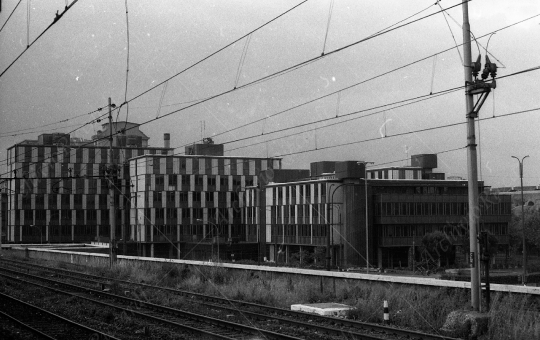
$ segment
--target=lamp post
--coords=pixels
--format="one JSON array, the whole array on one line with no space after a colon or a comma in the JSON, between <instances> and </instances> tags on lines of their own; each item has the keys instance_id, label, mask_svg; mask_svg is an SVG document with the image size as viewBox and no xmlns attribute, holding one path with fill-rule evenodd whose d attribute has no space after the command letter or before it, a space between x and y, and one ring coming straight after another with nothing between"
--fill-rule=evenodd
<instances>
[{"instance_id":1,"label":"lamp post","mask_svg":"<svg viewBox=\"0 0 540 340\"><path fill-rule=\"evenodd\" d=\"M332 228L334 221L334 213L333 215L334 207L334 195L339 187L346 185L354 185L354 183L343 183L341 184L336 186L332 192L331 197L330 205L332 206L332 210L330 225L330 229L327 236L327 255L326 253L327 260L326 264L327 266L327 270L330 270L330 249L329 251L330 243L330 235L332 231L333 233L333 228ZM333 183L331 186L330 184L330 188L331 190L334 185ZM342 238L341 231L340 232L340 239Z\"/></svg>"},{"instance_id":2,"label":"lamp post","mask_svg":"<svg viewBox=\"0 0 540 340\"><path fill-rule=\"evenodd\" d=\"M217 261L219 264L220 260L219 237L219 232L218 225L212 222L208 221L207 222L208 224L214 226L212 227L216 229L217 238L218 236L217 243ZM213 249L214 235L214 231L212 228L212 258L213 256ZM205 222L201 219L197 219L197 221L201 222Z\"/></svg>"},{"instance_id":3,"label":"lamp post","mask_svg":"<svg viewBox=\"0 0 540 340\"><path fill-rule=\"evenodd\" d=\"M40 232L40 244L42 244L42 229L39 225L39 227L35 225L30 225L31 228L39 228Z\"/></svg>"},{"instance_id":4,"label":"lamp post","mask_svg":"<svg viewBox=\"0 0 540 340\"><path fill-rule=\"evenodd\" d=\"M511 156L511 157L516 159L517 160L519 164L519 168L521 188L521 196L522 218L522 226L523 248L523 271L522 284L525 285L527 281L526 280L526 268L527 264L526 243L525 229L524 212L525 206L524 202L523 185L523 162L525 158L530 157L528 156L524 156L521 160L517 157L515 156Z\"/></svg>"},{"instance_id":5,"label":"lamp post","mask_svg":"<svg viewBox=\"0 0 540 340\"><path fill-rule=\"evenodd\" d=\"M366 273L370 274L369 273L369 265L370 267L369 260L369 229L368 208L368 204L367 183L367 165L370 164L374 164L374 162L362 161L361 162L357 162L357 164L362 164L364 165L364 169L365 191L365 215L366 237Z\"/></svg>"}]
</instances>

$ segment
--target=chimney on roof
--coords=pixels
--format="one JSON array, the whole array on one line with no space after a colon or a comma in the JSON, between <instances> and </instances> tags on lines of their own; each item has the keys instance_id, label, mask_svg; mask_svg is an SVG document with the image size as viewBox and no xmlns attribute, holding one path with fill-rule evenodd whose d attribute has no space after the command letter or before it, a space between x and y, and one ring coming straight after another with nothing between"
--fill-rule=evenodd
<instances>
[{"instance_id":1,"label":"chimney on roof","mask_svg":"<svg viewBox=\"0 0 540 340\"><path fill-rule=\"evenodd\" d=\"M164 133L164 147L166 148L170 148L170 133Z\"/></svg>"}]
</instances>

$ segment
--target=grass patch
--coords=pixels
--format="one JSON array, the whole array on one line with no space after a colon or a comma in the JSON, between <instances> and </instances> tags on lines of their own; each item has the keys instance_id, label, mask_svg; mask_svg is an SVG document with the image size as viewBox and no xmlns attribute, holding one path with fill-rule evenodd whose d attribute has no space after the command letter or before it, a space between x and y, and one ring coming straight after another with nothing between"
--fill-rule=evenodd
<instances>
[{"instance_id":1,"label":"grass patch","mask_svg":"<svg viewBox=\"0 0 540 340\"><path fill-rule=\"evenodd\" d=\"M136 262L120 261L112 271L107 267L93 264L86 267L88 273L137 282L153 284L238 300L285 308L289 309L291 304L306 303L336 302L356 307L348 313L348 318L368 322L383 322L383 301L388 301L391 321L394 325L437 334L451 311L466 309L470 304L470 291L460 289L427 287L378 282L367 282L355 280L340 280L324 279L321 286L320 278L307 276L245 271L232 271L219 266L208 267L169 263ZM508 294L494 293L490 314L489 332L484 339L540 339L540 317L535 313L538 303L538 298L521 294ZM184 297L172 297L162 291L139 289L130 293L146 301L182 308L185 303ZM111 321L105 316L105 322L118 322L129 325L132 321L129 315L120 315ZM54 261L37 261L50 265L54 265ZM22 251L20 257L25 257Z\"/></svg>"}]
</instances>

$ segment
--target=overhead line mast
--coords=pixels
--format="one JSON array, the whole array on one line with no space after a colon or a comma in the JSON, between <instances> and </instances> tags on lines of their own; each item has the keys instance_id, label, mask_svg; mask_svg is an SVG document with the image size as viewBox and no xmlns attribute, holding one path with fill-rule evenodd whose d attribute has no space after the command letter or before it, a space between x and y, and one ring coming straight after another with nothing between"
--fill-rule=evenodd
<instances>
[{"instance_id":1,"label":"overhead line mast","mask_svg":"<svg viewBox=\"0 0 540 340\"><path fill-rule=\"evenodd\" d=\"M463 37L464 59L464 68L466 95L467 148L468 182L469 230L469 243L470 249L469 258L469 262L471 270L471 306L474 311L480 311L480 295L481 291L480 280L479 227L480 212L479 205L477 158L475 130L475 120L478 116L479 111L493 87L497 87L495 79L497 69L497 65L490 62L489 58L486 53L485 67L482 73L481 80L477 78L481 67L481 56L479 55L476 62L472 62L471 49L471 34L468 13L468 1L462 3L463 15ZM479 95L478 101L474 105L473 98L474 95ZM490 83L485 82L489 74L493 78ZM473 74L475 78L473 82Z\"/></svg>"}]
</instances>

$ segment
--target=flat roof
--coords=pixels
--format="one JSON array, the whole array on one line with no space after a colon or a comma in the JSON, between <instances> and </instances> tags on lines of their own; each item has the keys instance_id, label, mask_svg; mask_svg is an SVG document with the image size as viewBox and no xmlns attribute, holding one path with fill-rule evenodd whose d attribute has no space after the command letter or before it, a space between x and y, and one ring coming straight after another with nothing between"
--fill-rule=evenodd
<instances>
[{"instance_id":1,"label":"flat roof","mask_svg":"<svg viewBox=\"0 0 540 340\"><path fill-rule=\"evenodd\" d=\"M75 145L54 145L34 143L25 143L23 142L15 144L7 148L7 151L15 147L20 146L43 147L53 147L64 146L68 148L78 149L79 148L100 148L100 149L104 148L109 149L109 146L96 146L89 143L95 143L92 141L87 144L81 145L73 144ZM148 147L123 147L113 146L112 149L144 149L167 150L174 150L174 148L156 147L146 146Z\"/></svg>"},{"instance_id":2,"label":"flat roof","mask_svg":"<svg viewBox=\"0 0 540 340\"><path fill-rule=\"evenodd\" d=\"M465 180L440 180L418 179L368 179L367 181L368 183L382 186L383 185L408 185L412 184L419 185L438 185L442 186L446 185L457 186L467 186L468 182ZM328 182L337 183L343 183L343 180L337 179L309 179L307 180L302 180L289 182L277 183L272 182L267 185L267 187L281 186L302 184L313 183ZM479 185L483 186L483 182L479 181ZM360 182L365 182L364 179L360 179ZM359 184L363 184L363 183L357 183ZM352 183L353 184L358 184L356 183Z\"/></svg>"},{"instance_id":3,"label":"flat roof","mask_svg":"<svg viewBox=\"0 0 540 340\"><path fill-rule=\"evenodd\" d=\"M142 155L130 158L129 161L135 160L140 158L153 157L161 157L184 158L221 158L225 159L229 158L236 159L243 159L266 160L270 159L275 160L280 160L283 158L279 157L261 157L239 156L223 156L201 155L166 155L148 154L144 154L146 155ZM288 169L283 169L286 170Z\"/></svg>"}]
</instances>

